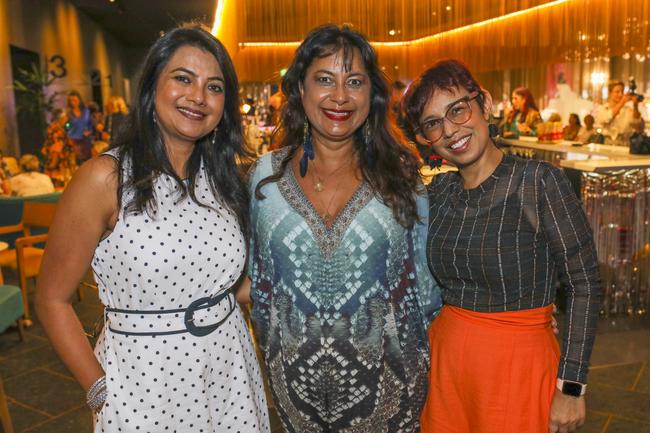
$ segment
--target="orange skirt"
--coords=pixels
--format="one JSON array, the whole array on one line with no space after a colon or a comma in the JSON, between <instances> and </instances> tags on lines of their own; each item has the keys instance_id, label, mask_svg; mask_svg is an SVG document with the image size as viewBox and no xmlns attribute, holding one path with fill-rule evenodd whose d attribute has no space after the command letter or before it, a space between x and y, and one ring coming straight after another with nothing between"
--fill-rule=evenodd
<instances>
[{"instance_id":1,"label":"orange skirt","mask_svg":"<svg viewBox=\"0 0 650 433\"><path fill-rule=\"evenodd\" d=\"M558 343L551 329L552 305L541 308L512 312L490 313L479 313L451 306L444 306L439 317L434 320L429 330L431 365L427 400L421 416L421 432L426 433L547 433L550 407L555 390L560 351Z\"/></svg>"}]
</instances>

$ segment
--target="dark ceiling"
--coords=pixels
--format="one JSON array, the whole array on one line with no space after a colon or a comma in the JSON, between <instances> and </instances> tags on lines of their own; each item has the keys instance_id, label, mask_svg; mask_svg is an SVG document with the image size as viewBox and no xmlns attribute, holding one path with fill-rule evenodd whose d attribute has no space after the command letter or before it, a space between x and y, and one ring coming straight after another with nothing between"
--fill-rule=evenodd
<instances>
[{"instance_id":1,"label":"dark ceiling","mask_svg":"<svg viewBox=\"0 0 650 433\"><path fill-rule=\"evenodd\" d=\"M198 20L211 27L213 21L217 0L116 0L112 2L108 0L70 0L74 5L114 36L128 49L133 48L138 49L150 46L160 33L188 20Z\"/></svg>"}]
</instances>

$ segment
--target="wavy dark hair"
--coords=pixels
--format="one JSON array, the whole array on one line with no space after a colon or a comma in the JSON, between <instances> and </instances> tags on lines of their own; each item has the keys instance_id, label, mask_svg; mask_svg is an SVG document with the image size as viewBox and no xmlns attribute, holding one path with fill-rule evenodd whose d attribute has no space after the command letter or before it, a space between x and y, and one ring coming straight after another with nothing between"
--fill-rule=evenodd
<instances>
[{"instance_id":1,"label":"wavy dark hair","mask_svg":"<svg viewBox=\"0 0 650 433\"><path fill-rule=\"evenodd\" d=\"M394 217L400 225L409 228L418 220L415 195L420 183L418 168L419 164L415 150L397 139L398 134L389 120L389 88L384 75L378 66L376 54L366 37L347 26L338 26L329 24L312 30L298 48L294 58L283 79L281 87L286 100L283 107L279 130L279 148L289 147L289 151L282 161L278 172L261 180L256 187L255 196L259 199L265 199L260 189L266 184L278 181L283 176L288 164L298 151L303 141L303 125L307 119L302 102L300 90L308 68L315 59L322 58L341 52L346 70L351 68L355 48L359 50L362 60L371 83L370 111L367 120L369 124L370 138L368 147L364 144L363 127L356 131L355 150L359 156L359 163L364 179L368 182L386 206L392 209Z\"/></svg>"},{"instance_id":2,"label":"wavy dark hair","mask_svg":"<svg viewBox=\"0 0 650 433\"><path fill-rule=\"evenodd\" d=\"M175 180L182 198L189 196L193 201L202 206L208 205L199 201L194 193L196 181L202 159L211 189L224 205L234 212L244 233L248 234L248 207L249 195L243 180L243 174L236 163L237 159L245 157L239 107L238 80L231 60L224 46L200 24L185 24L168 32L158 39L150 49L144 61L133 107L127 118L127 127L123 128L114 145L118 150L119 170L118 202L121 208L125 190L133 190L135 195L123 204L127 214L145 212L151 215L156 212L156 203L153 182L160 174L166 174ZM215 139L216 145L212 144L213 131L198 140L187 163L188 184L184 182L175 172L168 158L160 130L154 121L156 84L164 68L177 50L186 46L195 47L213 55L219 64L224 77L225 102L223 116L218 125ZM129 171L124 175L125 167Z\"/></svg>"}]
</instances>

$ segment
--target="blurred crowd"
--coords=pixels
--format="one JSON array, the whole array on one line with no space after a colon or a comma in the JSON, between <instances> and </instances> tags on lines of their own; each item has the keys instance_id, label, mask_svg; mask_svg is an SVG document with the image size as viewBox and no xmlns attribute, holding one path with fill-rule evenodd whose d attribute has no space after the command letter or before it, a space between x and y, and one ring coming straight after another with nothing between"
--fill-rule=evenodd
<instances>
[{"instance_id":1,"label":"blurred crowd","mask_svg":"<svg viewBox=\"0 0 650 433\"><path fill-rule=\"evenodd\" d=\"M124 123L129 109L121 96L111 96L102 111L98 103L91 101L85 104L78 90L72 90L67 94L66 108L55 110L46 131L45 140L41 149L41 155L23 154L19 161L12 157L3 157L0 172L0 194L18 196L42 194L64 188L78 167L85 161L103 152L109 148L113 138Z\"/></svg>"}]
</instances>

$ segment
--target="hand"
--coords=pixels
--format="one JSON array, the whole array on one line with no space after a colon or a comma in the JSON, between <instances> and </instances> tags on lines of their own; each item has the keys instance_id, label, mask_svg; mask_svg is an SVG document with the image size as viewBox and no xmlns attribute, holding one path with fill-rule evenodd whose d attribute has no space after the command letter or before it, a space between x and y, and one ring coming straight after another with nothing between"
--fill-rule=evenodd
<instances>
[{"instance_id":1,"label":"hand","mask_svg":"<svg viewBox=\"0 0 650 433\"><path fill-rule=\"evenodd\" d=\"M555 316L557 314L558 310L557 305L553 304L553 313L551 323L552 330L555 335L559 335L559 329L557 320Z\"/></svg>"},{"instance_id":2,"label":"hand","mask_svg":"<svg viewBox=\"0 0 650 433\"><path fill-rule=\"evenodd\" d=\"M585 421L586 406L584 396L578 397L574 397L563 394L561 391L556 389L551 406L549 421L549 433L564 433L575 432L578 428L583 426Z\"/></svg>"},{"instance_id":3,"label":"hand","mask_svg":"<svg viewBox=\"0 0 650 433\"><path fill-rule=\"evenodd\" d=\"M518 130L523 133L529 133L531 130L531 128L527 125L524 123L518 123L517 126Z\"/></svg>"}]
</instances>

